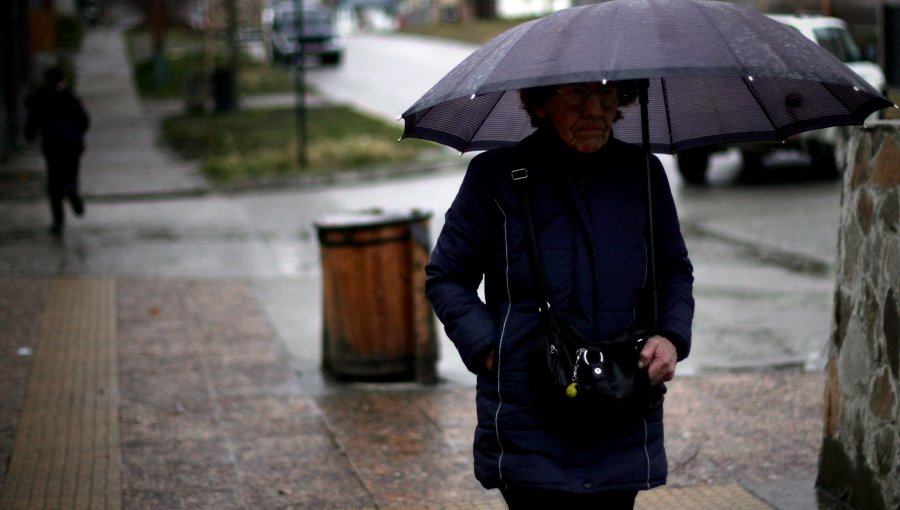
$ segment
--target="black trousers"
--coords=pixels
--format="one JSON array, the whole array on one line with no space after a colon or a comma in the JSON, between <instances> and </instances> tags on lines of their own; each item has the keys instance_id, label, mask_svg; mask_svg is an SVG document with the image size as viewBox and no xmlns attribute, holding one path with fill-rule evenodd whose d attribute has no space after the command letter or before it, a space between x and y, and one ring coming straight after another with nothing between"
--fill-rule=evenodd
<instances>
[{"instance_id":1,"label":"black trousers","mask_svg":"<svg viewBox=\"0 0 900 510\"><path fill-rule=\"evenodd\" d=\"M83 202L79 194L79 166L81 150L59 149L46 152L45 157L47 168L47 192L49 197L54 228L62 228L65 222L65 217L63 205L64 199L68 198L75 213L81 215L84 210Z\"/></svg>"},{"instance_id":2,"label":"black trousers","mask_svg":"<svg viewBox=\"0 0 900 510\"><path fill-rule=\"evenodd\" d=\"M501 492L510 510L556 509L613 510L633 510L635 502L637 491L611 491L585 494L564 492L523 489L502 489Z\"/></svg>"}]
</instances>

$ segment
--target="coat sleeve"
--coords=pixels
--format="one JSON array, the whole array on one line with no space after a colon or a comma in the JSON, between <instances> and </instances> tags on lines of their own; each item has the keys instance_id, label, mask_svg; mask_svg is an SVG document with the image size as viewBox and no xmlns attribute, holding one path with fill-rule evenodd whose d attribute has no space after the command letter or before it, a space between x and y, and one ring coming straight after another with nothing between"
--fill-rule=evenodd
<instances>
[{"instance_id":1,"label":"coat sleeve","mask_svg":"<svg viewBox=\"0 0 900 510\"><path fill-rule=\"evenodd\" d=\"M492 216L492 209L497 207L491 195L484 155L480 155L472 161L457 195L445 217L445 222L426 268L426 293L449 338L453 341L466 367L475 374L484 370L482 364L487 350L497 344L497 326L492 314L480 298L477 291L487 268L491 244L489 221Z\"/></svg>"},{"instance_id":2,"label":"coat sleeve","mask_svg":"<svg viewBox=\"0 0 900 510\"><path fill-rule=\"evenodd\" d=\"M681 230L671 190L661 163L654 157L654 202L655 232L657 252L657 273L659 296L659 329L661 334L673 342L678 352L679 361L687 358L691 347L691 328L694 312L694 300L692 292L693 280L693 269Z\"/></svg>"}]
</instances>

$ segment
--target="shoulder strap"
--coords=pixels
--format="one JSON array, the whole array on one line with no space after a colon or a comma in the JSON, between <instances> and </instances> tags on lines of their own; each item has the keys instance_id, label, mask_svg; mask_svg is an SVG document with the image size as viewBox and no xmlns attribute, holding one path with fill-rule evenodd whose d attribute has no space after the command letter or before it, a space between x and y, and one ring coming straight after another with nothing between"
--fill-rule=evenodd
<instances>
[{"instance_id":1,"label":"shoulder strap","mask_svg":"<svg viewBox=\"0 0 900 510\"><path fill-rule=\"evenodd\" d=\"M549 294L545 276L532 215L532 210L530 202L530 187L528 183L528 169L523 167L512 170L510 176L522 206L527 228L526 233L529 238L531 265L534 279L537 283L537 298L539 305L539 311L543 313L549 311L550 307ZM650 217L645 234L648 240L648 276L650 280L651 319L654 329L657 325L658 315L658 303L657 286L655 270L655 247L653 242L652 207L648 203L648 213ZM647 284L643 291L647 290Z\"/></svg>"},{"instance_id":2,"label":"shoulder strap","mask_svg":"<svg viewBox=\"0 0 900 510\"><path fill-rule=\"evenodd\" d=\"M526 232L530 242L530 254L533 277L537 284L538 291L536 296L539 304L539 312L544 313L550 310L549 295L545 277L537 238L532 215L530 200L530 191L528 183L528 168L519 168L511 171L510 175L522 206L527 228Z\"/></svg>"}]
</instances>

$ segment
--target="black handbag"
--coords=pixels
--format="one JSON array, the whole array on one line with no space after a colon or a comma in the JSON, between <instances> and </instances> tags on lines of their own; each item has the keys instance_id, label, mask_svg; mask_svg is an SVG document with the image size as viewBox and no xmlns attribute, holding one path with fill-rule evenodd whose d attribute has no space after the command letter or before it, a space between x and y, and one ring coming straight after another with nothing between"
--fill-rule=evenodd
<instances>
[{"instance_id":1,"label":"black handbag","mask_svg":"<svg viewBox=\"0 0 900 510\"><path fill-rule=\"evenodd\" d=\"M630 418L639 418L661 405L666 391L665 385L651 386L647 369L638 368L639 355L646 342L652 335L648 328L634 327L600 343L588 343L574 327L550 313L549 297L531 212L526 168L511 172L523 207L530 244L530 255L534 279L537 284L541 322L532 335L529 372L530 388L538 411L547 420L563 423L569 431L577 425L595 429L598 425L625 422Z\"/></svg>"}]
</instances>

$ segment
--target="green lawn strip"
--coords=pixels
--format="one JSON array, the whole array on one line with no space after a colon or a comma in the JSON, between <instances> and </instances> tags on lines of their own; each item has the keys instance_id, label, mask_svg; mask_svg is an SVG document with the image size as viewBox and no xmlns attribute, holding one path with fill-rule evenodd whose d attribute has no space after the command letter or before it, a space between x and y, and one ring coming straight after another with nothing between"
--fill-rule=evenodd
<instances>
[{"instance_id":1,"label":"green lawn strip","mask_svg":"<svg viewBox=\"0 0 900 510\"><path fill-rule=\"evenodd\" d=\"M320 106L308 109L307 165L301 168L298 162L298 124L295 110L290 108L248 109L229 113L181 114L167 118L162 125L163 138L167 144L183 157L200 159L203 173L215 182L227 183L271 177L286 177L411 162L427 151L435 151L435 145L418 140L406 140L398 144L401 128L362 114L346 106Z\"/></svg>"},{"instance_id":2,"label":"green lawn strip","mask_svg":"<svg viewBox=\"0 0 900 510\"><path fill-rule=\"evenodd\" d=\"M153 55L151 34L145 29L134 29L126 32L126 41L130 58L134 67L135 82L142 97L156 99L178 98L184 96L188 77L205 77L210 79L215 68L226 65L227 59L227 49L222 41L213 40L211 58L208 63L204 57L203 33L183 28L169 30L167 34L164 56ZM256 60L247 55L242 55L239 65L238 77L238 89L242 95L251 95L292 91L295 87L294 76L290 69Z\"/></svg>"},{"instance_id":3,"label":"green lawn strip","mask_svg":"<svg viewBox=\"0 0 900 510\"><path fill-rule=\"evenodd\" d=\"M503 32L518 25L536 18L518 18L516 19L495 19L475 20L463 23L447 23L443 22L425 25L407 27L403 29L404 32L434 37L446 38L476 44L484 44Z\"/></svg>"},{"instance_id":4,"label":"green lawn strip","mask_svg":"<svg viewBox=\"0 0 900 510\"><path fill-rule=\"evenodd\" d=\"M138 62L134 65L134 76L141 96L154 99L179 98L184 95L188 76L203 76L207 74L204 70L202 53L193 52L174 57L168 57L161 59L151 57ZM268 65L245 57L239 66L238 77L238 90L243 94L251 95L292 91L295 86L294 79L288 69Z\"/></svg>"}]
</instances>

